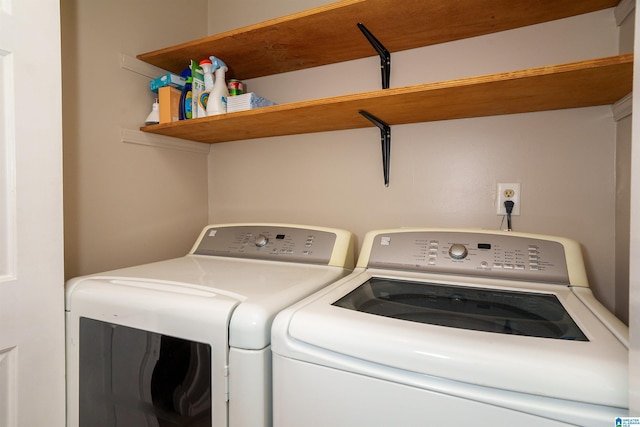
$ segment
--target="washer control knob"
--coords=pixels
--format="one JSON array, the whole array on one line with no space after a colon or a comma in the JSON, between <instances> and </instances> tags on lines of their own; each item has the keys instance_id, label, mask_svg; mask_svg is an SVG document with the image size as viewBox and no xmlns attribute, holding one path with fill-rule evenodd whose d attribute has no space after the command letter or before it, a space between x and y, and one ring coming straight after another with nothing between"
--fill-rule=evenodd
<instances>
[{"instance_id":1,"label":"washer control knob","mask_svg":"<svg viewBox=\"0 0 640 427\"><path fill-rule=\"evenodd\" d=\"M261 234L255 238L255 246L258 247L262 247L266 246L269 240L265 235Z\"/></svg>"},{"instance_id":2,"label":"washer control knob","mask_svg":"<svg viewBox=\"0 0 640 427\"><path fill-rule=\"evenodd\" d=\"M454 259L458 260L463 259L468 255L468 251L465 245L463 244L456 243L451 246L449 250L449 255Z\"/></svg>"}]
</instances>

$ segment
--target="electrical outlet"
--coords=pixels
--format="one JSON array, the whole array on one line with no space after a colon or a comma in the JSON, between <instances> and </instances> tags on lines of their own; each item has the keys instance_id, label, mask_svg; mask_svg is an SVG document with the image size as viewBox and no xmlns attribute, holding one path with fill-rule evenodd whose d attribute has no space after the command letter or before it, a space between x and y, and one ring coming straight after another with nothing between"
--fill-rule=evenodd
<instances>
[{"instance_id":1,"label":"electrical outlet","mask_svg":"<svg viewBox=\"0 0 640 427\"><path fill-rule=\"evenodd\" d=\"M521 207L521 188L520 183L498 183L497 188L497 215L506 215L506 210L504 204L505 200L510 200L514 202L514 207L511 214L512 216L516 215L520 215Z\"/></svg>"}]
</instances>

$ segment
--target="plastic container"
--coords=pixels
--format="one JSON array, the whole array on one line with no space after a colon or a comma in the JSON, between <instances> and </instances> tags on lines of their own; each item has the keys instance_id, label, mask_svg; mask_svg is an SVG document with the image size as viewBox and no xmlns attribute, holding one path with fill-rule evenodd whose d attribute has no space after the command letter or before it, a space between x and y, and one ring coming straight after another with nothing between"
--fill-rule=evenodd
<instances>
[{"instance_id":1,"label":"plastic container","mask_svg":"<svg viewBox=\"0 0 640 427\"><path fill-rule=\"evenodd\" d=\"M188 76L186 80L184 87L182 91L180 99L179 112L179 119L184 120L193 118L192 105L192 77Z\"/></svg>"},{"instance_id":2,"label":"plastic container","mask_svg":"<svg viewBox=\"0 0 640 427\"><path fill-rule=\"evenodd\" d=\"M199 65L202 69L204 77L204 90L200 95L198 101L199 110L204 112L203 115L208 115L206 112L207 108L208 100L210 93L214 86L213 65L211 60L206 59L201 61L200 61Z\"/></svg>"},{"instance_id":3,"label":"plastic container","mask_svg":"<svg viewBox=\"0 0 640 427\"><path fill-rule=\"evenodd\" d=\"M159 124L159 105L157 97L152 105L152 109L151 111L145 120L145 125Z\"/></svg>"},{"instance_id":4,"label":"plastic container","mask_svg":"<svg viewBox=\"0 0 640 427\"><path fill-rule=\"evenodd\" d=\"M210 93L207 105L207 114L208 116L227 113L227 99L229 96L228 88L225 79L225 74L227 70L227 66L222 66L215 71L215 80L213 88Z\"/></svg>"}]
</instances>

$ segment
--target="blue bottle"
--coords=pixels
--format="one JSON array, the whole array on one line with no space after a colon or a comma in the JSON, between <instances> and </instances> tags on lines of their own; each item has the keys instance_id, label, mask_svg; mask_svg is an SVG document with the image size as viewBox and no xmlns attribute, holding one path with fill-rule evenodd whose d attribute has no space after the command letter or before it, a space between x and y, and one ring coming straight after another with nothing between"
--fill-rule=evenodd
<instances>
[{"instance_id":1,"label":"blue bottle","mask_svg":"<svg viewBox=\"0 0 640 427\"><path fill-rule=\"evenodd\" d=\"M179 106L179 120L193 119L192 102L192 77L188 76L186 80L184 87L181 94Z\"/></svg>"}]
</instances>

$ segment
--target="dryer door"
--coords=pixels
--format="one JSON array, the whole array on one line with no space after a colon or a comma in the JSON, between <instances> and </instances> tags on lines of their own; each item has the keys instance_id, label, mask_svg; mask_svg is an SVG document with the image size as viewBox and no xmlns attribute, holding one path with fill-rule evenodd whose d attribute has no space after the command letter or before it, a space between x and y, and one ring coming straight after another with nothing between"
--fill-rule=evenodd
<instances>
[{"instance_id":1,"label":"dryer door","mask_svg":"<svg viewBox=\"0 0 640 427\"><path fill-rule=\"evenodd\" d=\"M79 360L79 426L105 426L135 425L151 427L160 427L169 422L179 425L212 426L212 382L211 345L134 328L82 317L80 321Z\"/></svg>"},{"instance_id":2,"label":"dryer door","mask_svg":"<svg viewBox=\"0 0 640 427\"><path fill-rule=\"evenodd\" d=\"M172 425L204 426L227 425L227 404L228 328L231 316L238 303L236 299L217 293L213 289L182 283L124 278L95 277L71 283L67 291L67 320L68 426L137 426L158 427Z\"/></svg>"}]
</instances>

